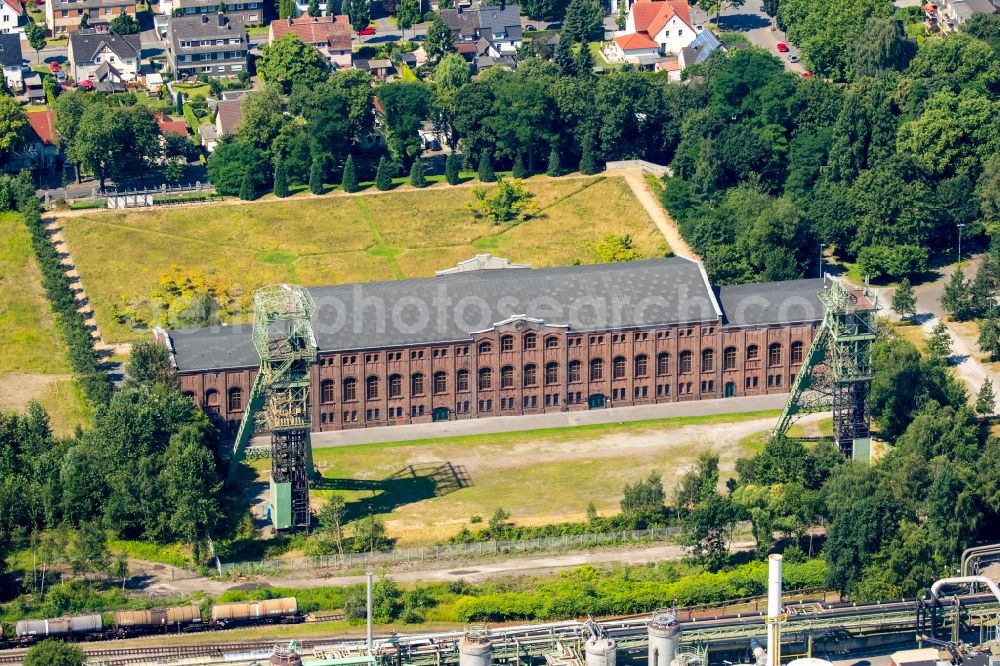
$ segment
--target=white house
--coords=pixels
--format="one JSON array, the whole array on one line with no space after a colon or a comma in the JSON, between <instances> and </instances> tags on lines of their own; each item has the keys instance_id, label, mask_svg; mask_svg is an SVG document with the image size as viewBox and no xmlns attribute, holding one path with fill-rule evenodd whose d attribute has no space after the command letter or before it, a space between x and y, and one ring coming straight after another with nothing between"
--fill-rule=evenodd
<instances>
[{"instance_id":1,"label":"white house","mask_svg":"<svg viewBox=\"0 0 1000 666\"><path fill-rule=\"evenodd\" d=\"M20 0L0 0L0 34L10 34L15 33L20 34L24 32L25 12Z\"/></svg>"},{"instance_id":2,"label":"white house","mask_svg":"<svg viewBox=\"0 0 1000 666\"><path fill-rule=\"evenodd\" d=\"M636 0L627 13L626 28L614 41L623 60L634 61L642 55L647 55L654 44L660 55L677 54L698 35L691 22L687 0Z\"/></svg>"},{"instance_id":3,"label":"white house","mask_svg":"<svg viewBox=\"0 0 1000 666\"><path fill-rule=\"evenodd\" d=\"M87 29L74 32L70 34L68 50L68 59L71 69L71 75L77 82L88 80L96 82L121 83L135 80L141 67L141 47L139 35L120 35L112 31L101 32Z\"/></svg>"},{"instance_id":4,"label":"white house","mask_svg":"<svg viewBox=\"0 0 1000 666\"><path fill-rule=\"evenodd\" d=\"M19 93L22 88L23 77L22 70L23 59L20 36L14 33L0 34L0 64L2 64L4 80L10 90Z\"/></svg>"}]
</instances>

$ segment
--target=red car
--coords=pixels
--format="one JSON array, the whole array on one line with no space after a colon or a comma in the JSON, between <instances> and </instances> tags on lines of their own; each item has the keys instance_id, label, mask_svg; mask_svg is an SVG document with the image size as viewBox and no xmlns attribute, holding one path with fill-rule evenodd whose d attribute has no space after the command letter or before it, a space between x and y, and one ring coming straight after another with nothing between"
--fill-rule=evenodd
<instances>
[{"instance_id":1,"label":"red car","mask_svg":"<svg viewBox=\"0 0 1000 666\"><path fill-rule=\"evenodd\" d=\"M376 34L376 30L374 26L369 26L361 30L357 31L358 36L368 36Z\"/></svg>"},{"instance_id":2,"label":"red car","mask_svg":"<svg viewBox=\"0 0 1000 666\"><path fill-rule=\"evenodd\" d=\"M813 78L813 73L807 71L801 74L802 78Z\"/></svg>"},{"instance_id":3,"label":"red car","mask_svg":"<svg viewBox=\"0 0 1000 666\"><path fill-rule=\"evenodd\" d=\"M776 44L776 48L778 52L785 53L789 52L789 48L786 43L782 42L779 42Z\"/></svg>"}]
</instances>

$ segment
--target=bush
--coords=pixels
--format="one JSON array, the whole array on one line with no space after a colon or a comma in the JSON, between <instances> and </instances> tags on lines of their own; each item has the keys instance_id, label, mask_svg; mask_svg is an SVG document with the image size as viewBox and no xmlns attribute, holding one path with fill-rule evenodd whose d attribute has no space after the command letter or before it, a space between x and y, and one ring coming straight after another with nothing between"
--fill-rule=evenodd
<instances>
[{"instance_id":1,"label":"bush","mask_svg":"<svg viewBox=\"0 0 1000 666\"><path fill-rule=\"evenodd\" d=\"M900 245L892 247L880 246L870 246L863 249L858 256L858 261L863 274L873 279L883 278L896 279L920 274L927 271L928 259L928 252L926 248L910 245Z\"/></svg>"}]
</instances>

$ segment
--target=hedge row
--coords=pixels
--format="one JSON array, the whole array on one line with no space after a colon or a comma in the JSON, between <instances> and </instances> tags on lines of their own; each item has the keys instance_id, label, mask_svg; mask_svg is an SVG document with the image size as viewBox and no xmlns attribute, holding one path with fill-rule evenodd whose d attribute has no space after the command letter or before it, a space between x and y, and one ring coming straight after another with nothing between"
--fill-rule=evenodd
<instances>
[{"instance_id":1,"label":"hedge row","mask_svg":"<svg viewBox=\"0 0 1000 666\"><path fill-rule=\"evenodd\" d=\"M519 620L549 620L558 618L625 614L647 612L663 607L721 603L729 600L767 594L767 563L756 562L718 573L705 572L671 581L657 580L597 579L569 576L557 582L543 585L533 591L492 593L459 598L454 607L458 622L495 622ZM789 591L821 588L826 582L826 563L821 560L811 560L800 564L786 563L784 567L784 590Z\"/></svg>"},{"instance_id":2,"label":"hedge row","mask_svg":"<svg viewBox=\"0 0 1000 666\"><path fill-rule=\"evenodd\" d=\"M84 316L78 310L78 304L70 289L57 253L47 235L37 200L18 201L23 218L30 232L33 251L42 276L42 284L53 311L56 315L57 324L67 348L67 356L76 380L89 400L95 405L106 403L111 397L111 388L107 375L101 369Z\"/></svg>"}]
</instances>

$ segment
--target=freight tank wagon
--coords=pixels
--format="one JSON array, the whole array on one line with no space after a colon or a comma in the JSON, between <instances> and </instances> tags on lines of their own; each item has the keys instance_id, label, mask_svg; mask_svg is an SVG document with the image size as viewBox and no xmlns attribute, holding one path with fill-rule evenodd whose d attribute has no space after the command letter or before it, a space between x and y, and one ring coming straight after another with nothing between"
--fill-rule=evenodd
<instances>
[{"instance_id":1,"label":"freight tank wagon","mask_svg":"<svg viewBox=\"0 0 1000 666\"><path fill-rule=\"evenodd\" d=\"M224 626L253 623L278 622L291 622L298 621L297 600L293 597L250 602L223 603L214 605L212 609L212 618L213 624Z\"/></svg>"}]
</instances>

